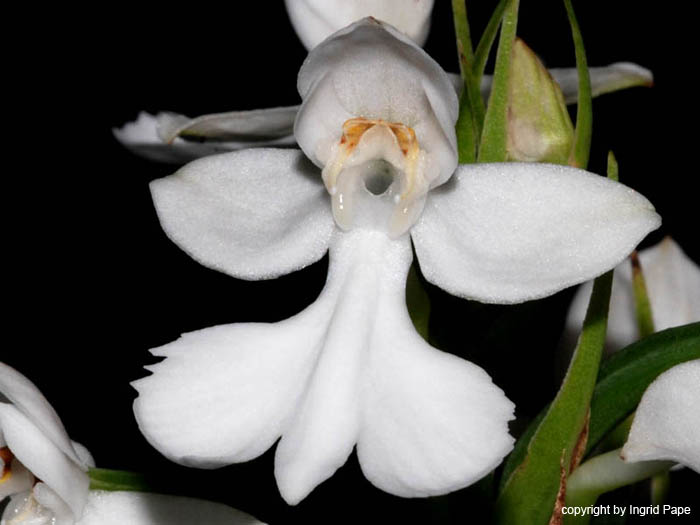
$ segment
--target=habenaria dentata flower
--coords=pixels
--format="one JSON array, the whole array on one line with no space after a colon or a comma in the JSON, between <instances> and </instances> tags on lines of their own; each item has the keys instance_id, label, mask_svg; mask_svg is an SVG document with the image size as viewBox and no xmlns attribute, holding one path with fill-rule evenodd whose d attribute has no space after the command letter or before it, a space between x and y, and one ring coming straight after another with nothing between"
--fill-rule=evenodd
<instances>
[{"instance_id":1,"label":"habenaria dentata flower","mask_svg":"<svg viewBox=\"0 0 700 525\"><path fill-rule=\"evenodd\" d=\"M331 251L326 286L315 303L297 315L276 324L244 323L219 326L187 334L152 352L166 359L148 368L153 374L134 383L139 395L133 408L145 437L168 458L186 465L213 468L258 457L278 440L274 474L285 501L295 504L343 465L355 446L364 475L378 488L405 497L441 494L469 485L497 466L513 445L506 425L513 416L513 405L480 367L432 348L415 332L406 309L404 288L414 246L425 278L452 293L486 302L515 303L543 296L592 277L616 265L660 221L649 201L629 188L581 170L553 165L506 164L458 166L454 128L458 110L457 98L446 73L408 38L376 20L366 19L340 31L311 52L299 74L298 86L303 102L295 123L295 136L303 151L262 148L202 158L150 186L161 223L168 236L200 263L242 279L268 279L302 268Z\"/></svg>"},{"instance_id":2,"label":"habenaria dentata flower","mask_svg":"<svg viewBox=\"0 0 700 525\"><path fill-rule=\"evenodd\" d=\"M675 461L700 473L700 360L696 359L675 366L663 373L652 382L645 392L636 411L627 441L622 450L623 460L630 462L658 460L668 460Z\"/></svg>"},{"instance_id":3,"label":"habenaria dentata flower","mask_svg":"<svg viewBox=\"0 0 700 525\"><path fill-rule=\"evenodd\" d=\"M70 440L60 419L53 408L33 383L14 369L0 362L0 503L9 495L10 499L0 518L0 525L172 525L197 523L239 525L255 525L261 523L250 516L224 505L194 499L134 492L89 490L90 481L86 470L95 465L90 454L84 446Z\"/></svg>"}]
</instances>

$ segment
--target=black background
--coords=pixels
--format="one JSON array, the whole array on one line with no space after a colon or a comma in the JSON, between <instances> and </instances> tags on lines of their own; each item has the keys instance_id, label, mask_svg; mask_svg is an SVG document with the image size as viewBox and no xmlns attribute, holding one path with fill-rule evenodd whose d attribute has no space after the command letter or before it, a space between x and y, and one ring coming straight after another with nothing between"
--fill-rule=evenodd
<instances>
[{"instance_id":1,"label":"black background","mask_svg":"<svg viewBox=\"0 0 700 525\"><path fill-rule=\"evenodd\" d=\"M298 506L289 508L278 495L273 476L273 450L253 461L212 472L189 469L168 462L146 443L136 427L130 406L135 394L128 382L147 374L141 367L154 361L146 349L175 340L181 333L221 323L281 320L311 303L324 283L327 259L289 276L266 282L242 282L200 266L167 240L159 227L148 190L148 181L171 173L174 169L135 157L114 141L110 129L135 118L139 110L171 110L189 115L299 103L295 85L297 71L306 54L292 30L281 2L231 2L224 7L202 2L179 7L173 3L134 7L66 8L23 14L15 19L17 33L6 50L6 133L4 170L6 293L5 336L1 358L34 381L58 410L72 438L87 445L101 467L156 473L178 492L226 502L271 523L331 523L341 521L427 523L466 523L480 511L478 496L468 489L443 498L406 500L384 494L365 481L354 458ZM594 138L590 169L603 174L607 149L615 150L622 181L650 197L665 221L642 245L650 245L670 233L697 262L700 258L696 227L696 90L697 46L693 24L671 3L575 1L591 66L631 60L654 70L656 85L603 96L594 104ZM485 306L458 300L437 288L428 287L434 308L430 327L439 346L482 365L518 407L518 415L531 418L556 392L554 356L571 290L545 300L514 307ZM562 2L522 0L518 34L551 66L573 66L575 58ZM458 71L449 2L437 0L427 50L447 71ZM671 501L688 505L700 485L696 473L674 473ZM479 35L495 2L469 2L472 33Z\"/></svg>"}]
</instances>

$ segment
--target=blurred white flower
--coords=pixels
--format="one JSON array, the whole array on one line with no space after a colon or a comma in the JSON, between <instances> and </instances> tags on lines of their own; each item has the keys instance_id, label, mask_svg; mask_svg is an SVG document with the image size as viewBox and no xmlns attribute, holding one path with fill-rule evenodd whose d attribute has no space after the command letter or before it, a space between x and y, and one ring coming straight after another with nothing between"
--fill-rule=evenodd
<instances>
[{"instance_id":1,"label":"blurred white flower","mask_svg":"<svg viewBox=\"0 0 700 525\"><path fill-rule=\"evenodd\" d=\"M3 515L3 524L29 523L30 516L40 523L71 524L81 516L88 497L89 480L86 471L89 466L95 466L86 449L70 440L57 414L45 398L29 380L7 365L0 363L0 448L4 447L0 465L4 471L0 485L0 500L7 496L13 496L13 500Z\"/></svg>"},{"instance_id":2,"label":"blurred white flower","mask_svg":"<svg viewBox=\"0 0 700 525\"><path fill-rule=\"evenodd\" d=\"M627 187L581 170L554 165L508 164L458 166L454 127L459 103L448 77L413 41L390 27L369 18L340 31L312 51L299 72L298 86L303 102L295 123L295 137L303 151L261 148L202 158L150 186L161 223L169 237L200 263L243 279L273 278L311 264L330 250L329 278L317 301L299 314L276 324L248 323L219 326L194 332L152 352L167 359L149 368L154 374L133 383L139 393L133 409L145 437L168 458L186 465L211 468L255 458L278 441L274 472L283 498L294 505L343 465L355 446L364 475L378 488L405 497L441 494L469 485L497 466L513 445L506 423L513 417L513 406L485 372L473 364L432 348L415 332L406 309L404 288L414 246L425 277L453 294L488 302L513 303L544 296L613 268L660 220L649 202Z\"/></svg>"},{"instance_id":3,"label":"blurred white flower","mask_svg":"<svg viewBox=\"0 0 700 525\"><path fill-rule=\"evenodd\" d=\"M700 267L694 263L670 237L666 237L663 241L652 247L639 251L639 258L644 276L651 308L655 329L659 331L693 322L700 321ZM616 351L636 341L639 337L632 280L632 271L630 261L626 260L615 269L611 298L606 344L607 351ZM573 341L581 329L592 287L592 283L585 283L576 294L570 308L566 323L566 341ZM569 342L566 346L574 348Z\"/></svg>"},{"instance_id":4,"label":"blurred white flower","mask_svg":"<svg viewBox=\"0 0 700 525\"><path fill-rule=\"evenodd\" d=\"M257 525L261 523L248 515L224 505L194 499L134 492L112 492L89 490L90 481L86 471L95 464L86 448L70 440L57 414L35 385L14 369L0 362L0 503L7 497L11 498L0 519L0 525L187 525L195 523L238 525Z\"/></svg>"},{"instance_id":5,"label":"blurred white flower","mask_svg":"<svg viewBox=\"0 0 700 525\"><path fill-rule=\"evenodd\" d=\"M637 409L627 441L622 450L621 457L628 462L659 460L675 461L700 473L700 360L695 359L675 366L658 376L646 390Z\"/></svg>"}]
</instances>

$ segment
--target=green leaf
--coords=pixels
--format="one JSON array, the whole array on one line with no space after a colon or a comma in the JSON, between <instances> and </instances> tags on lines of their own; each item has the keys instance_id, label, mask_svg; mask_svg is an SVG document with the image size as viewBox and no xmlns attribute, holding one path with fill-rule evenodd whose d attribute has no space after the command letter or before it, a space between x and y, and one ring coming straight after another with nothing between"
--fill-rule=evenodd
<instances>
[{"instance_id":1,"label":"green leaf","mask_svg":"<svg viewBox=\"0 0 700 525\"><path fill-rule=\"evenodd\" d=\"M564 382L529 443L525 459L506 481L497 503L497 523L505 525L524 523L535 525L546 525L550 520L559 491L561 478L568 474L575 449L586 426L589 404L593 391L605 339L609 299L613 272L608 272L595 280L582 333Z\"/></svg>"},{"instance_id":2,"label":"green leaf","mask_svg":"<svg viewBox=\"0 0 700 525\"><path fill-rule=\"evenodd\" d=\"M608 432L612 430L635 410L645 390L654 379L663 372L676 365L689 360L700 358L700 322L669 329L651 335L614 354L601 366L598 382L591 403L591 416L587 449L586 453L590 452Z\"/></svg>"},{"instance_id":3,"label":"green leaf","mask_svg":"<svg viewBox=\"0 0 700 525\"><path fill-rule=\"evenodd\" d=\"M429 297L419 277L416 267L415 259L411 266L407 277L406 292L406 302L410 317L417 332L427 341L429 340L429 321L431 305Z\"/></svg>"},{"instance_id":4,"label":"green leaf","mask_svg":"<svg viewBox=\"0 0 700 525\"><path fill-rule=\"evenodd\" d=\"M97 468L89 468L88 473L90 480L90 490L121 491L132 491L147 492L152 490L144 475L132 472Z\"/></svg>"},{"instance_id":5,"label":"green leaf","mask_svg":"<svg viewBox=\"0 0 700 525\"><path fill-rule=\"evenodd\" d=\"M613 274L612 270L595 279L582 330L567 373L557 395L544 414L536 420L536 430L525 434L521 440L528 445L517 447L522 460L502 481L502 488L497 503L496 511L497 523L504 525L523 523L530 525L547 525L552 517L557 500L562 496L561 490L568 474L578 461L581 451L581 445L586 443L590 413L589 408L595 385L606 336L607 321ZM617 165L613 162L608 167L608 178L617 177Z\"/></svg>"},{"instance_id":6,"label":"green leaf","mask_svg":"<svg viewBox=\"0 0 700 525\"><path fill-rule=\"evenodd\" d=\"M656 333L617 352L601 364L597 384L592 396L588 440L585 455L589 454L603 444L603 437L609 444L604 445L604 450L621 447L624 442L631 423L630 414L634 411L647 387L658 375L676 365L689 360L700 358L700 322ZM537 416L518 440L503 468L500 490L504 489L505 483L512 475L514 471L526 458L529 443L548 410L548 405Z\"/></svg>"},{"instance_id":7,"label":"green leaf","mask_svg":"<svg viewBox=\"0 0 700 525\"><path fill-rule=\"evenodd\" d=\"M587 168L590 152L593 120L591 83L587 63L585 50L580 29L570 0L564 0L565 5L571 27L575 50L576 62L578 74L578 101L574 142L569 159L569 165L583 169Z\"/></svg>"},{"instance_id":8,"label":"green leaf","mask_svg":"<svg viewBox=\"0 0 700 525\"><path fill-rule=\"evenodd\" d=\"M640 338L650 335L655 332L652 312L642 267L636 250L630 256L632 267L632 280L635 303L635 309Z\"/></svg>"},{"instance_id":9,"label":"green leaf","mask_svg":"<svg viewBox=\"0 0 700 525\"><path fill-rule=\"evenodd\" d=\"M475 126L474 116L471 105L466 84L460 96L459 105L459 114L456 126L456 131L458 150L458 160L460 164L469 163L473 163L476 161L477 137L477 132Z\"/></svg>"},{"instance_id":10,"label":"green leaf","mask_svg":"<svg viewBox=\"0 0 700 525\"><path fill-rule=\"evenodd\" d=\"M480 87L481 80L484 74L486 64L489 55L504 13L505 9L508 4L509 0L500 0L493 12L477 46L476 50L474 54L473 75L477 87Z\"/></svg>"},{"instance_id":11,"label":"green leaf","mask_svg":"<svg viewBox=\"0 0 700 525\"><path fill-rule=\"evenodd\" d=\"M472 66L474 58L466 8L465 0L452 0L453 16L461 75L463 82L463 88L460 97L460 109L456 128L459 163L472 163L476 161L477 142L480 134L483 117L483 103L477 84L476 92ZM482 114L479 119L474 111L474 102L481 105Z\"/></svg>"},{"instance_id":12,"label":"green leaf","mask_svg":"<svg viewBox=\"0 0 700 525\"><path fill-rule=\"evenodd\" d=\"M507 123L510 65L512 57L512 50L516 34L519 0L510 0L505 10L504 17L502 22L493 81L491 92L485 116L478 155L478 162L502 162L506 161Z\"/></svg>"}]
</instances>

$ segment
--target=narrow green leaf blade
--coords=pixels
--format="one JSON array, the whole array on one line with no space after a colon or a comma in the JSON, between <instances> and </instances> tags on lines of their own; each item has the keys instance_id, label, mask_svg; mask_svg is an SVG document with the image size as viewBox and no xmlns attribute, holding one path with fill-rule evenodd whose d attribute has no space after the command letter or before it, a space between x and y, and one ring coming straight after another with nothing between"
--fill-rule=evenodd
<instances>
[{"instance_id":1,"label":"narrow green leaf blade","mask_svg":"<svg viewBox=\"0 0 700 525\"><path fill-rule=\"evenodd\" d=\"M551 405L549 403L536 417L528 426L526 430L521 436L516 443L513 450L505 462L499 487L499 492L504 490L505 485L512 475L516 468L524 462L528 452L528 446L537 429L547 413ZM607 159L607 177L612 180L619 181L619 167L615 156L613 152L609 151Z\"/></svg>"},{"instance_id":2,"label":"narrow green leaf blade","mask_svg":"<svg viewBox=\"0 0 700 525\"><path fill-rule=\"evenodd\" d=\"M571 27L575 50L576 62L578 74L578 102L574 143L570 156L569 165L585 169L588 164L591 144L593 115L592 110L592 98L591 83L587 63L585 50L580 28L571 4L571 0L564 0L565 5Z\"/></svg>"},{"instance_id":3,"label":"narrow green leaf blade","mask_svg":"<svg viewBox=\"0 0 700 525\"><path fill-rule=\"evenodd\" d=\"M619 351L601 364L596 387L591 400L591 413L587 446L585 454L589 454L602 442L603 438L611 443L606 449L622 447L631 422L625 424L625 420L636 408L644 391L658 375L678 364L687 361L700 358L700 322L658 332ZM531 423L519 439L504 466L500 487L501 492L515 470L526 458L529 443L548 410L548 405ZM619 436L610 436L610 432L620 432Z\"/></svg>"},{"instance_id":4,"label":"narrow green leaf blade","mask_svg":"<svg viewBox=\"0 0 700 525\"><path fill-rule=\"evenodd\" d=\"M559 489L562 468L568 471L573 452L586 423L590 399L592 395L605 339L609 299L613 272L608 272L595 281L583 330L566 377L557 395L527 447L527 456L505 483L497 504L497 522L501 524L524 523L545 525L549 522Z\"/></svg>"},{"instance_id":5,"label":"narrow green leaf blade","mask_svg":"<svg viewBox=\"0 0 700 525\"><path fill-rule=\"evenodd\" d=\"M474 58L466 8L466 0L452 0L453 16L461 74L463 82L463 88L460 98L460 107L458 120L456 126L459 163L475 163L477 148L483 117L483 103L477 84L475 89L472 66ZM474 109L474 101L481 105L482 115L478 119Z\"/></svg>"},{"instance_id":6,"label":"narrow green leaf blade","mask_svg":"<svg viewBox=\"0 0 700 525\"><path fill-rule=\"evenodd\" d=\"M613 276L612 270L595 279L580 337L562 386L532 435L527 442L526 452L522 461L503 482L496 508L496 522L501 525L509 525L515 523L527 523L533 525L547 525L552 517L562 487L574 461L580 459L581 445L586 443L590 413L589 407L595 386L606 337L608 313ZM618 172L614 156L609 155L608 178L617 178Z\"/></svg>"},{"instance_id":7,"label":"narrow green leaf blade","mask_svg":"<svg viewBox=\"0 0 700 525\"><path fill-rule=\"evenodd\" d=\"M468 93L468 89L466 84L460 96L459 114L456 126L456 130L458 153L458 160L460 164L471 163L476 162L477 137L474 122L474 117Z\"/></svg>"},{"instance_id":8,"label":"narrow green leaf blade","mask_svg":"<svg viewBox=\"0 0 700 525\"><path fill-rule=\"evenodd\" d=\"M510 0L505 12L502 23L493 81L491 92L484 120L484 124L479 147L478 162L504 162L506 158L507 132L507 118L510 66L512 55L512 50L516 34L519 0Z\"/></svg>"},{"instance_id":9,"label":"narrow green leaf blade","mask_svg":"<svg viewBox=\"0 0 700 525\"><path fill-rule=\"evenodd\" d=\"M475 81L480 85L481 79L484 74L486 64L499 27L503 18L504 12L509 0L500 0L493 12L485 29L480 39L474 54L473 73Z\"/></svg>"},{"instance_id":10,"label":"narrow green leaf blade","mask_svg":"<svg viewBox=\"0 0 700 525\"><path fill-rule=\"evenodd\" d=\"M658 375L676 365L689 360L700 358L700 322L658 332L635 343L616 353L601 366L599 378L591 404L591 415L588 444L586 453L590 452L601 440L609 432L634 411L647 387Z\"/></svg>"},{"instance_id":11,"label":"narrow green leaf blade","mask_svg":"<svg viewBox=\"0 0 700 525\"><path fill-rule=\"evenodd\" d=\"M640 338L646 337L655 332L651 305L648 294L642 266L636 251L631 254L633 291L635 302L635 309Z\"/></svg>"}]
</instances>

